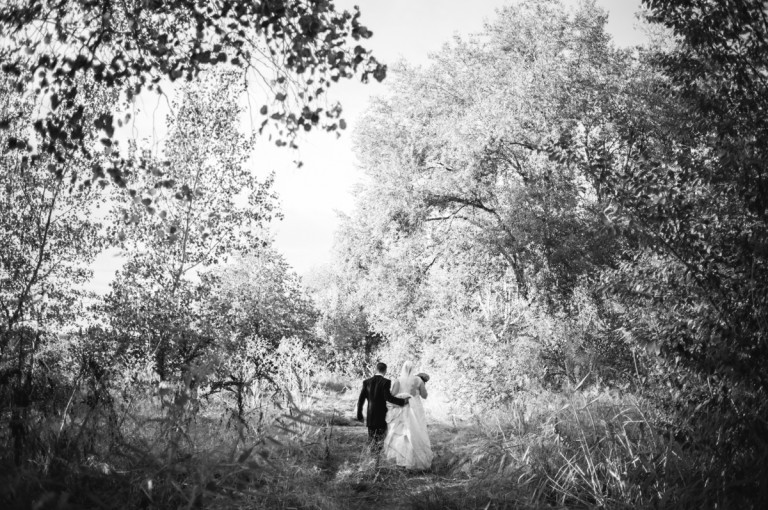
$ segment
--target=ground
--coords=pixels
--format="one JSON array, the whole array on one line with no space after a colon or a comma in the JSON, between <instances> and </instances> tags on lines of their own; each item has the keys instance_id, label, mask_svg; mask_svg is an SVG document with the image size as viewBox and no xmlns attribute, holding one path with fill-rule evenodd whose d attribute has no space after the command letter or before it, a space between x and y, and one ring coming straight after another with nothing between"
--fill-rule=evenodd
<instances>
[{"instance_id":1,"label":"ground","mask_svg":"<svg viewBox=\"0 0 768 510\"><path fill-rule=\"evenodd\" d=\"M256 472L244 478L252 483L240 486L240 496L234 500L227 498L212 498L227 507L350 509L363 508L380 509L496 508L490 505L497 496L474 494L473 464L467 457L466 431L472 427L458 418L438 419L431 412L428 425L435 457L432 469L425 471L412 471L386 464L377 465L367 448L367 428L353 418L357 395L353 389L345 388L337 391L320 391L307 414L286 418L284 424L304 429L296 434L293 446L287 448L288 454L280 459L265 459L265 450L257 450L253 456L259 461L250 464ZM276 477L275 470L263 472L258 469L269 466L280 469ZM286 452L285 444L270 451Z\"/></svg>"}]
</instances>

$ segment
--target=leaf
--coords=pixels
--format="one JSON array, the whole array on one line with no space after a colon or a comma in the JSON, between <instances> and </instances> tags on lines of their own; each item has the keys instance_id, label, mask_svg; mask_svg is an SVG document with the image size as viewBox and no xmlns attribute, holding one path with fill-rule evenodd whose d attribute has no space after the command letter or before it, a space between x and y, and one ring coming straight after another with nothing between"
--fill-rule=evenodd
<instances>
[{"instance_id":1,"label":"leaf","mask_svg":"<svg viewBox=\"0 0 768 510\"><path fill-rule=\"evenodd\" d=\"M94 126L98 129L104 130L106 133L108 138L112 138L114 134L113 117L110 113L103 113L96 118L94 122Z\"/></svg>"},{"instance_id":2,"label":"leaf","mask_svg":"<svg viewBox=\"0 0 768 510\"><path fill-rule=\"evenodd\" d=\"M373 73L374 78L379 82L383 81L386 77L387 70L387 66L379 64Z\"/></svg>"}]
</instances>

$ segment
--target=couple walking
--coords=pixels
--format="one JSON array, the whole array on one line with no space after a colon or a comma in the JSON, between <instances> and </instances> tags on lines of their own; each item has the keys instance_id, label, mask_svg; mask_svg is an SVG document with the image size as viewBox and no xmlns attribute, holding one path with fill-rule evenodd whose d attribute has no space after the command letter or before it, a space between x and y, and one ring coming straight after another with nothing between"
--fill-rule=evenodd
<instances>
[{"instance_id":1,"label":"couple walking","mask_svg":"<svg viewBox=\"0 0 768 510\"><path fill-rule=\"evenodd\" d=\"M393 382L386 378L387 365L381 362L376 365L376 375L364 381L357 405L357 420L363 421L363 404L368 401L366 420L371 447L378 460L379 455L383 454L385 459L394 461L397 465L412 469L428 469L431 465L433 455L426 427L426 418L422 399L428 398L425 383L428 378L426 374L414 374L415 370L412 362L408 361L403 365L400 377Z\"/></svg>"}]
</instances>

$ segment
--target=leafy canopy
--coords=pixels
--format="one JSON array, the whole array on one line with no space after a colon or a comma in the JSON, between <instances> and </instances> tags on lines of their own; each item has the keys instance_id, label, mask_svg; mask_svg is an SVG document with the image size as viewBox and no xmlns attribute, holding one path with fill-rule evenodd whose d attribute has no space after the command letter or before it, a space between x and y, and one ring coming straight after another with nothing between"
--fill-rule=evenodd
<instances>
[{"instance_id":1,"label":"leafy canopy","mask_svg":"<svg viewBox=\"0 0 768 510\"><path fill-rule=\"evenodd\" d=\"M291 143L297 132L318 127L331 131L344 126L339 104L326 109L320 99L328 85L359 73L363 81L385 78L386 69L358 42L373 35L360 21L360 10L338 12L332 2L325 0L228 0L216 3L205 0L129 0L125 1L63 0L11 0L0 7L0 31L6 38L0 50L0 72L12 78L13 88L31 93L45 105L39 116L29 122L41 139L33 146L25 135L10 138L2 150L21 150L34 154L49 153L58 164L64 161L68 150L76 149L91 157L95 148L87 142L85 122L90 123L102 133L102 144L108 148L113 145L115 132L129 117L117 116L116 107L103 106L93 120L84 118L87 100L78 78L85 75L122 93L123 100L130 101L145 90L160 91L167 81L195 79L202 70L226 63L243 71L244 81L260 82L273 103L260 108L264 126L271 121L281 126L278 144ZM107 165L94 160L92 170L95 178L104 178L106 169L120 183L123 163L117 153ZM6 110L0 114L0 128L8 128L14 117Z\"/></svg>"}]
</instances>

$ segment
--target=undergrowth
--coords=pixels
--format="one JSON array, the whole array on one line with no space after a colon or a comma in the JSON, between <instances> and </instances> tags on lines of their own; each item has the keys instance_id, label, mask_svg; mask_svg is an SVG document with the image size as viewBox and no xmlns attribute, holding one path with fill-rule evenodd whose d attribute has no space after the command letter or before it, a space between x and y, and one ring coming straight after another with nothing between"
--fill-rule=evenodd
<instances>
[{"instance_id":1,"label":"undergrowth","mask_svg":"<svg viewBox=\"0 0 768 510\"><path fill-rule=\"evenodd\" d=\"M108 413L58 424L41 422L28 435L36 437L36 452L19 469L3 458L0 503L1 508L199 508L352 509L365 507L429 509L594 508L705 508L754 507L754 501L725 498L714 489L713 461L706 453L679 441L659 426L664 417L637 398L594 389L566 394L521 392L511 404L479 415L456 415L434 407L429 428L436 456L431 471L410 472L375 462L366 448L366 428L351 419L357 395L350 384L328 380L306 386L306 392L289 398L290 404L250 413L244 422L237 421L222 402L210 402L193 412L171 414L146 402L132 408L143 413L110 421ZM120 425L119 433L106 434L109 423Z\"/></svg>"}]
</instances>

